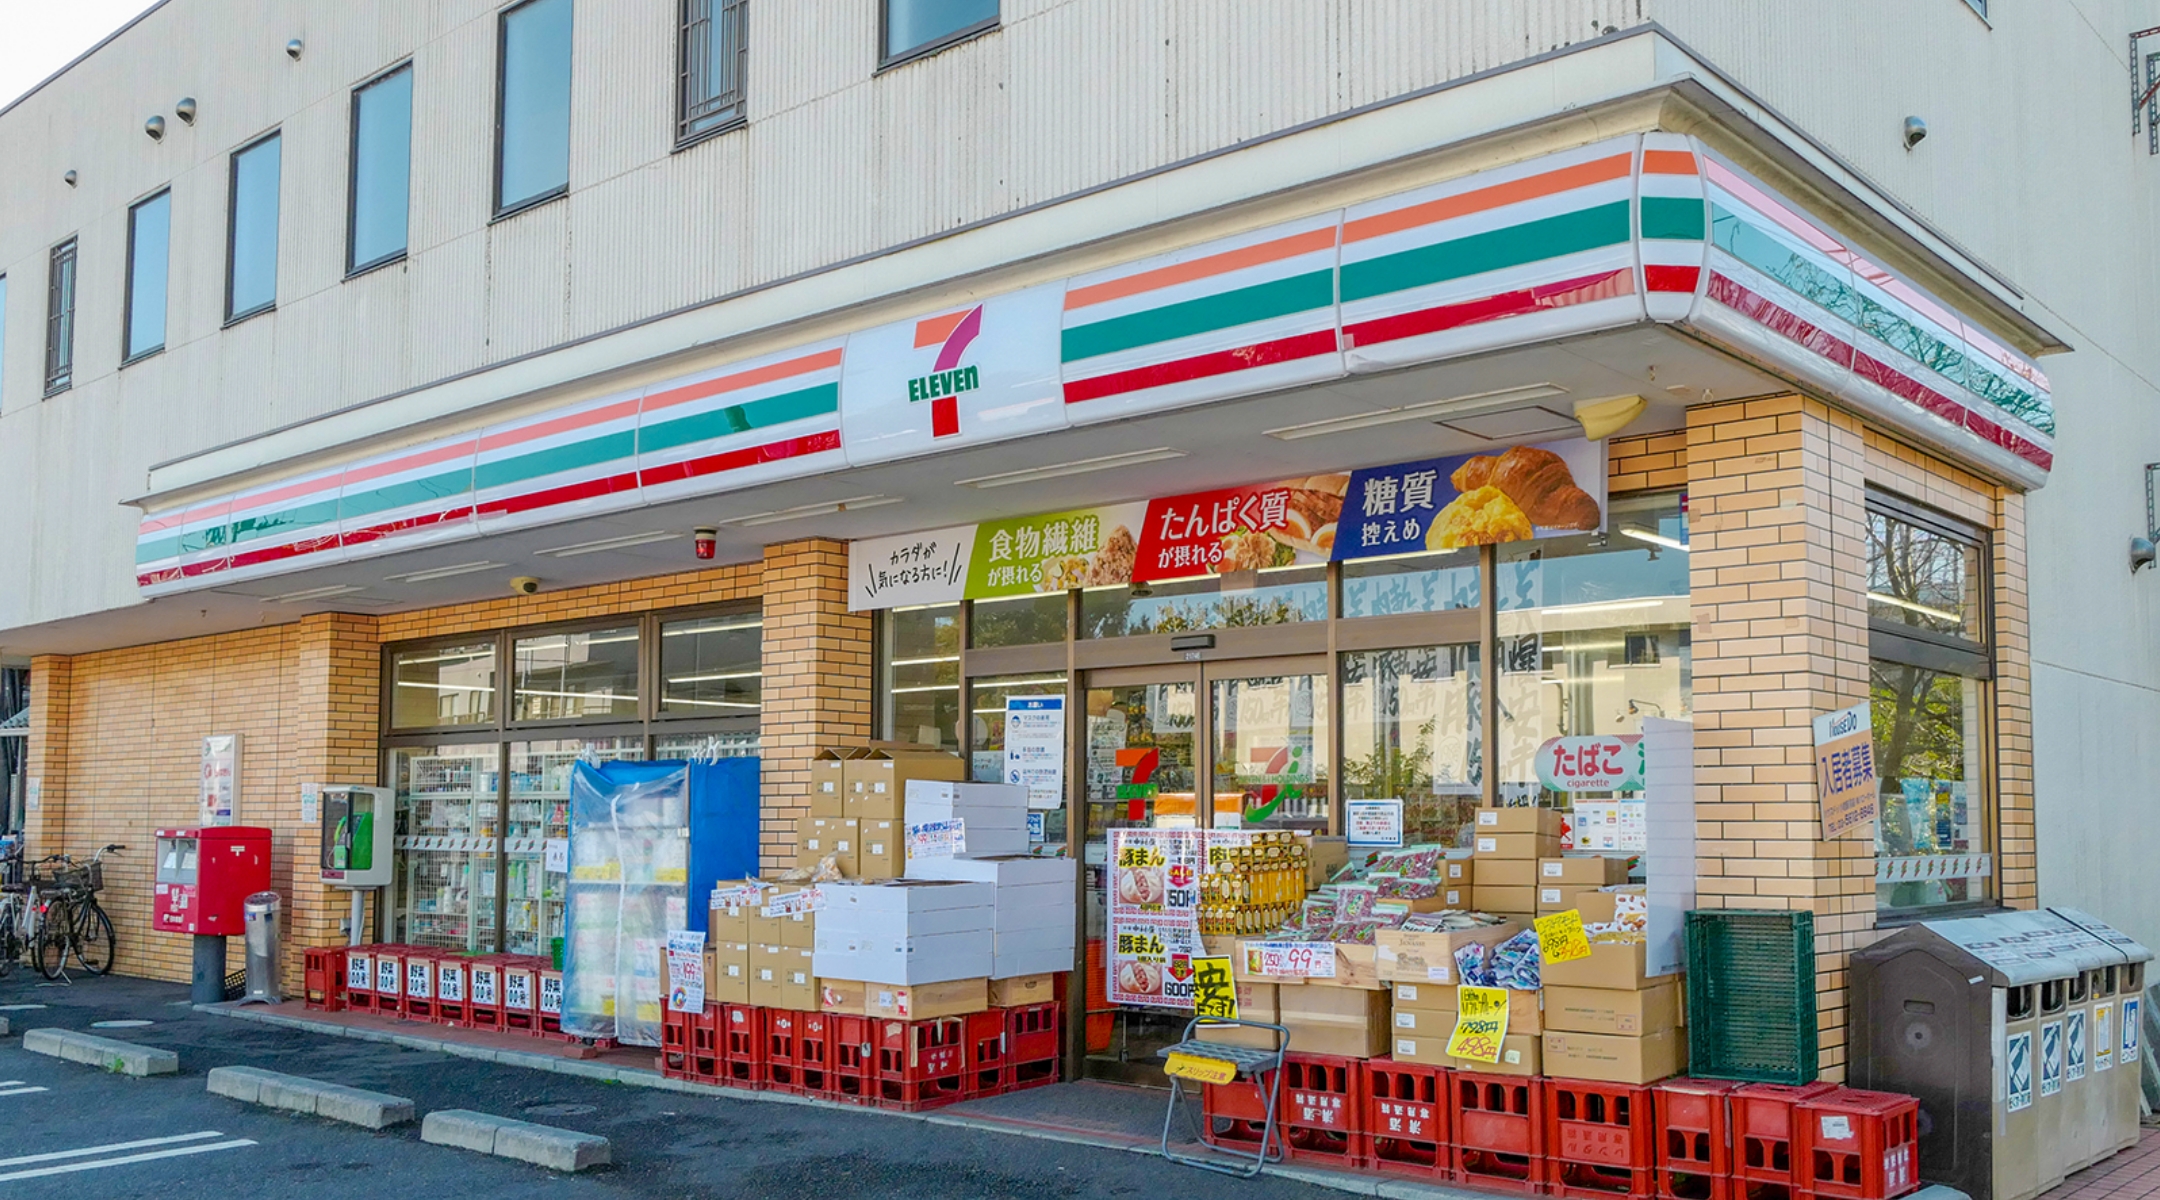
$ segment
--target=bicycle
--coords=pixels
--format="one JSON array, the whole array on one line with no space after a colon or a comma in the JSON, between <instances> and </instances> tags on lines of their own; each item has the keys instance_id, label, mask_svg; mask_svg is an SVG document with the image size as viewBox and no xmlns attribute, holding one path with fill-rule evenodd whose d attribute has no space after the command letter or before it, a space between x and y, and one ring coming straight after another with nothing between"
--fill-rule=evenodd
<instances>
[{"instance_id":1,"label":"bicycle","mask_svg":"<svg viewBox=\"0 0 2160 1200\"><path fill-rule=\"evenodd\" d=\"M111 921L96 901L95 893L103 888L102 861L107 853L125 851L125 845L109 844L100 849L86 865L61 854L45 861L58 861L45 884L40 903L33 906L38 922L34 958L40 974L50 981L61 978L70 952L82 968L101 977L112 969L116 940Z\"/></svg>"},{"instance_id":2,"label":"bicycle","mask_svg":"<svg viewBox=\"0 0 2160 1200\"><path fill-rule=\"evenodd\" d=\"M0 839L5 854L0 854L0 979L8 975L33 944L30 904L31 890L25 878L22 846L19 841Z\"/></svg>"}]
</instances>

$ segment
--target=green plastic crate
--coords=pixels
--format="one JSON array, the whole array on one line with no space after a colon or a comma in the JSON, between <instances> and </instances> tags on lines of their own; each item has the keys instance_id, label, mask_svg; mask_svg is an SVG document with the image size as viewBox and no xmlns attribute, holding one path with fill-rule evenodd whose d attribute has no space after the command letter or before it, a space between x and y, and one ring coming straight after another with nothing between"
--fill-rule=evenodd
<instances>
[{"instance_id":1,"label":"green plastic crate","mask_svg":"<svg viewBox=\"0 0 2160 1200\"><path fill-rule=\"evenodd\" d=\"M1686 914L1689 1074L1694 1077L1799 1085L1815 1080L1818 1073L1818 1041L1813 916L1801 910L1693 910Z\"/></svg>"}]
</instances>

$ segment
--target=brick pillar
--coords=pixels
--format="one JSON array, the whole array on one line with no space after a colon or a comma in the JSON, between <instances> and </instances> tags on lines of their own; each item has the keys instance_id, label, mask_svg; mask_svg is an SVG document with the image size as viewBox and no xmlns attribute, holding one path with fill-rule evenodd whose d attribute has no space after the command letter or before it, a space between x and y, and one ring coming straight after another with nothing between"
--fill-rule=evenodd
<instances>
[{"instance_id":1,"label":"brick pillar","mask_svg":"<svg viewBox=\"0 0 2160 1200\"><path fill-rule=\"evenodd\" d=\"M378 776L380 651L375 617L326 612L302 618L288 641L294 710L290 731L295 779L293 795L278 802L279 824L292 829L285 917L287 995L296 995L301 985L302 950L308 946L339 945L347 941L340 925L350 910L350 893L327 887L319 881L320 821L300 823L298 788L313 784L373 784Z\"/></svg>"},{"instance_id":2,"label":"brick pillar","mask_svg":"<svg viewBox=\"0 0 2160 1200\"><path fill-rule=\"evenodd\" d=\"M2001 488L1995 504L1992 554L1996 788L1999 815L1997 877L2002 901L2007 907L2030 909L2038 904L2030 651L2024 494Z\"/></svg>"},{"instance_id":3,"label":"brick pillar","mask_svg":"<svg viewBox=\"0 0 2160 1200\"><path fill-rule=\"evenodd\" d=\"M27 858L34 859L64 848L71 712L73 660L67 656L34 656L31 666L26 786L37 790L26 795L25 828L28 843ZM35 796L36 809L28 808Z\"/></svg>"},{"instance_id":4,"label":"brick pillar","mask_svg":"<svg viewBox=\"0 0 2160 1200\"><path fill-rule=\"evenodd\" d=\"M761 718L761 867L769 872L792 865L798 823L808 814L808 763L818 750L834 745L861 745L869 739L872 662L869 615L847 611L847 544L832 539L809 539L766 547L763 577L763 702Z\"/></svg>"},{"instance_id":5,"label":"brick pillar","mask_svg":"<svg viewBox=\"0 0 2160 1200\"><path fill-rule=\"evenodd\" d=\"M1868 690L1864 504L1866 458L1859 421L1813 400L1794 396L1706 405L1688 410L1688 470L1700 907L1806 909L1814 913L1821 1077L1842 1082L1846 1065L1846 956L1869 940L1875 919L1873 826L1828 844L1822 840L1813 770L1812 717L1864 700Z\"/></svg>"}]
</instances>

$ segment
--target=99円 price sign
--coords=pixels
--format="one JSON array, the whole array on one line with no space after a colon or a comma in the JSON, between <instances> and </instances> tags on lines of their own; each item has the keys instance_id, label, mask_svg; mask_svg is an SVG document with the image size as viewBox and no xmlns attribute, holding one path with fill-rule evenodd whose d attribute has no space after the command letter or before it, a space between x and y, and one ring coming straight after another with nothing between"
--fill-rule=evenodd
<instances>
[{"instance_id":1,"label":"99\u5186 price sign","mask_svg":"<svg viewBox=\"0 0 2160 1200\"><path fill-rule=\"evenodd\" d=\"M1336 974L1335 946L1330 942L1248 942L1243 945L1248 975L1301 978L1334 978Z\"/></svg>"}]
</instances>

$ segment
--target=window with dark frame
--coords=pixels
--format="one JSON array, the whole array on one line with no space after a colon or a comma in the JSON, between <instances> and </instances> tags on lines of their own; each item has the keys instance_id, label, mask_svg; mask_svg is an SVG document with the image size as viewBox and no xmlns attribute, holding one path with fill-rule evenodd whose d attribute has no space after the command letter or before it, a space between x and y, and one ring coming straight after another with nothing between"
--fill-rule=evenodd
<instances>
[{"instance_id":1,"label":"window with dark frame","mask_svg":"<svg viewBox=\"0 0 2160 1200\"><path fill-rule=\"evenodd\" d=\"M501 13L499 24L495 156L495 213L501 217L568 192L573 0L528 0Z\"/></svg>"},{"instance_id":2,"label":"window with dark frame","mask_svg":"<svg viewBox=\"0 0 2160 1200\"><path fill-rule=\"evenodd\" d=\"M996 27L999 21L999 0L882 0L881 65L891 65L935 51Z\"/></svg>"},{"instance_id":3,"label":"window with dark frame","mask_svg":"<svg viewBox=\"0 0 2160 1200\"><path fill-rule=\"evenodd\" d=\"M351 115L347 273L357 273L404 256L408 249L413 70L408 62L353 90Z\"/></svg>"},{"instance_id":4,"label":"window with dark frame","mask_svg":"<svg viewBox=\"0 0 2160 1200\"><path fill-rule=\"evenodd\" d=\"M77 280L77 239L71 238L52 249L50 255L48 289L48 310L45 369L45 395L51 395L71 387L72 378Z\"/></svg>"},{"instance_id":5,"label":"window with dark frame","mask_svg":"<svg viewBox=\"0 0 2160 1200\"><path fill-rule=\"evenodd\" d=\"M1869 689L1880 808L1876 826L1878 866L1888 875L1877 884L1877 907L1884 911L1916 911L1989 901L1993 894L1991 754L1988 531L1888 494L1870 492L1866 516L1868 532Z\"/></svg>"},{"instance_id":6,"label":"window with dark frame","mask_svg":"<svg viewBox=\"0 0 2160 1200\"><path fill-rule=\"evenodd\" d=\"M747 0L681 0L679 42L678 144L685 143L739 124L744 120L744 87L747 59Z\"/></svg>"},{"instance_id":7,"label":"window with dark frame","mask_svg":"<svg viewBox=\"0 0 2160 1200\"><path fill-rule=\"evenodd\" d=\"M130 207L129 221L128 277L123 328L123 365L163 349L166 341L170 227L170 190L165 190Z\"/></svg>"},{"instance_id":8,"label":"window with dark frame","mask_svg":"<svg viewBox=\"0 0 2160 1200\"><path fill-rule=\"evenodd\" d=\"M229 323L275 307L281 164L281 135L274 132L234 152L230 160L226 318Z\"/></svg>"}]
</instances>

